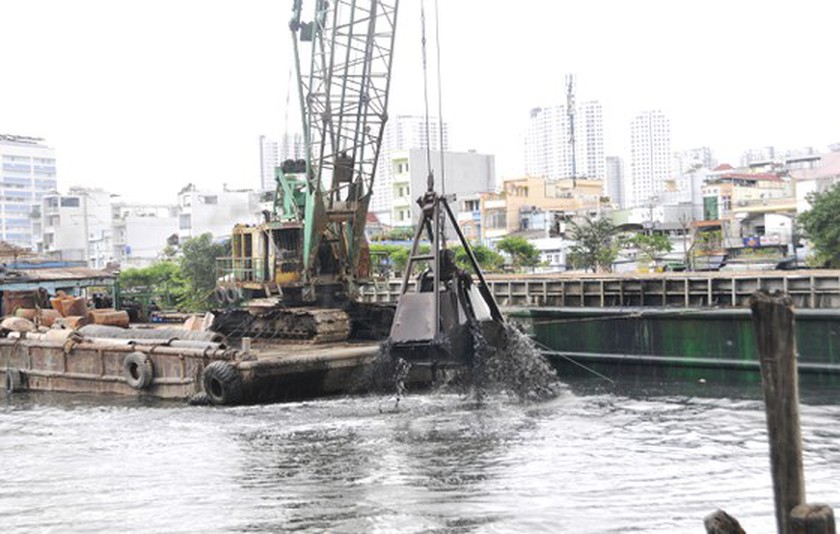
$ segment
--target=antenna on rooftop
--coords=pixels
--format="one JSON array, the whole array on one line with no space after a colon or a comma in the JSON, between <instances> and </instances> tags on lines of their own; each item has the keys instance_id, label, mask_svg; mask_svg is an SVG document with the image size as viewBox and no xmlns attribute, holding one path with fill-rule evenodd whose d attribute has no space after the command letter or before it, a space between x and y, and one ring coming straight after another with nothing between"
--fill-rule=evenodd
<instances>
[{"instance_id":1,"label":"antenna on rooftop","mask_svg":"<svg viewBox=\"0 0 840 534\"><path fill-rule=\"evenodd\" d=\"M566 85L567 109L567 114L569 130L569 141L571 156L571 162L572 170L571 175L573 183L573 187L576 187L576 177L577 173L576 166L575 122L575 75L570 73L565 76Z\"/></svg>"}]
</instances>

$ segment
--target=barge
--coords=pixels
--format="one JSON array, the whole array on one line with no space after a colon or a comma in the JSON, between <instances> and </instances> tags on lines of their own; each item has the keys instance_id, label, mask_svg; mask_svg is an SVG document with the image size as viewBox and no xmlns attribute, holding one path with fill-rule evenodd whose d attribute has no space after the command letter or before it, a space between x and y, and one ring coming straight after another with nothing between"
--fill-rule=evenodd
<instances>
[{"instance_id":1,"label":"barge","mask_svg":"<svg viewBox=\"0 0 840 534\"><path fill-rule=\"evenodd\" d=\"M32 390L118 394L226 405L284 401L346 392L363 386L365 373L369 372L380 350L379 344L372 342L351 342L322 345L289 343L279 346L258 346L235 349L227 347L212 333L196 337L197 333L179 329L113 331L91 335L88 326L78 331L59 330L0 338L0 373L9 392Z\"/></svg>"},{"instance_id":2,"label":"barge","mask_svg":"<svg viewBox=\"0 0 840 534\"><path fill-rule=\"evenodd\" d=\"M604 308L583 307L522 307L508 310L508 317L522 325L562 374L577 373L585 366L611 376L654 376L679 380L760 381L760 368L750 310L746 308L705 309L701 308L625 307ZM799 376L803 383L833 385L840 384L840 309L796 309L795 316Z\"/></svg>"}]
</instances>

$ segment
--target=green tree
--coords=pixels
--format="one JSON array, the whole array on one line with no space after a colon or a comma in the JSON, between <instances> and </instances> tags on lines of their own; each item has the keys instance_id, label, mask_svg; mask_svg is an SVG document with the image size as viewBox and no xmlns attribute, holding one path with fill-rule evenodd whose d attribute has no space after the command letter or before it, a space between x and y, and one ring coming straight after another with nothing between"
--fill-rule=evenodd
<instances>
[{"instance_id":1,"label":"green tree","mask_svg":"<svg viewBox=\"0 0 840 534\"><path fill-rule=\"evenodd\" d=\"M594 219L586 216L582 223L571 222L570 239L576 243L569 247L567 258L573 267L586 270L591 269L595 271L609 271L618 254L618 246L616 242L617 230L610 220L604 218Z\"/></svg>"},{"instance_id":2,"label":"green tree","mask_svg":"<svg viewBox=\"0 0 840 534\"><path fill-rule=\"evenodd\" d=\"M822 193L812 193L807 196L812 208L798 216L799 223L813 250L813 256L812 261L815 265L836 268L840 267L840 184L836 184L830 189Z\"/></svg>"},{"instance_id":3,"label":"green tree","mask_svg":"<svg viewBox=\"0 0 840 534\"><path fill-rule=\"evenodd\" d=\"M127 295L133 294L142 295L146 299L155 301L161 306L168 308L177 307L190 292L186 281L182 275L180 267L177 263L170 261L162 261L145 268L130 268L121 272L119 276L119 284L122 291Z\"/></svg>"},{"instance_id":4,"label":"green tree","mask_svg":"<svg viewBox=\"0 0 840 534\"><path fill-rule=\"evenodd\" d=\"M540 256L539 252L533 244L523 237L515 236L508 236L501 239L496 245L497 249L510 255L514 268L519 269L538 266L540 260Z\"/></svg>"},{"instance_id":5,"label":"green tree","mask_svg":"<svg viewBox=\"0 0 840 534\"><path fill-rule=\"evenodd\" d=\"M627 242L630 246L634 247L638 250L640 261L646 265L654 264L657 257L663 253L671 252L672 248L672 243L666 236L659 234L634 234Z\"/></svg>"},{"instance_id":6,"label":"green tree","mask_svg":"<svg viewBox=\"0 0 840 534\"><path fill-rule=\"evenodd\" d=\"M477 243L470 246L481 269L486 272L500 272L504 264L504 258L496 251L486 246ZM461 245L454 247L456 264L461 268L466 270L472 273L472 269L465 248Z\"/></svg>"},{"instance_id":7,"label":"green tree","mask_svg":"<svg viewBox=\"0 0 840 534\"><path fill-rule=\"evenodd\" d=\"M216 286L216 259L230 254L228 245L220 243L214 243L210 233L206 233L186 241L181 246L180 268L189 288L189 292L182 301L185 308L198 310L206 308L213 291Z\"/></svg>"}]
</instances>

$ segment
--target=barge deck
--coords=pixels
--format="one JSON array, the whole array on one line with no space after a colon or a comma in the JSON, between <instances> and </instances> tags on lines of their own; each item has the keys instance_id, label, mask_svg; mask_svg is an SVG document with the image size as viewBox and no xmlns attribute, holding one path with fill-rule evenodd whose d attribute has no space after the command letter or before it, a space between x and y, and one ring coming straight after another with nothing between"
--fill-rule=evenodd
<instances>
[{"instance_id":1,"label":"barge deck","mask_svg":"<svg viewBox=\"0 0 840 534\"><path fill-rule=\"evenodd\" d=\"M8 391L32 390L119 394L222 404L243 404L281 401L342 393L358 388L363 374L376 359L380 343L288 344L244 350L227 348L221 343L169 339L113 339L87 338L66 332L60 335L0 339L0 370Z\"/></svg>"}]
</instances>

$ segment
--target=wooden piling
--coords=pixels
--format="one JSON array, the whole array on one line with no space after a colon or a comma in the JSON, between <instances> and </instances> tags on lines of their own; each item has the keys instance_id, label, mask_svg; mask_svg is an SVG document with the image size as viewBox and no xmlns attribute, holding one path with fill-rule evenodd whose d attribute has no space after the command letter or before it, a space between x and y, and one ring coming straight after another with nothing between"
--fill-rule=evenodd
<instances>
[{"instance_id":1,"label":"wooden piling","mask_svg":"<svg viewBox=\"0 0 840 534\"><path fill-rule=\"evenodd\" d=\"M835 522L832 508L825 504L815 504L811 505L803 504L793 508L790 521L791 525L791 532L794 534L836 534Z\"/></svg>"},{"instance_id":2,"label":"wooden piling","mask_svg":"<svg viewBox=\"0 0 840 534\"><path fill-rule=\"evenodd\" d=\"M798 400L798 381L793 306L791 298L779 291L771 295L765 291L757 291L750 299L753 324L757 342L765 402L772 476L778 533L791 533L790 514L794 507L805 503L805 496Z\"/></svg>"},{"instance_id":3,"label":"wooden piling","mask_svg":"<svg viewBox=\"0 0 840 534\"><path fill-rule=\"evenodd\" d=\"M744 530L736 519L728 514L724 511L719 509L704 518L704 525L707 534L745 534Z\"/></svg>"}]
</instances>

